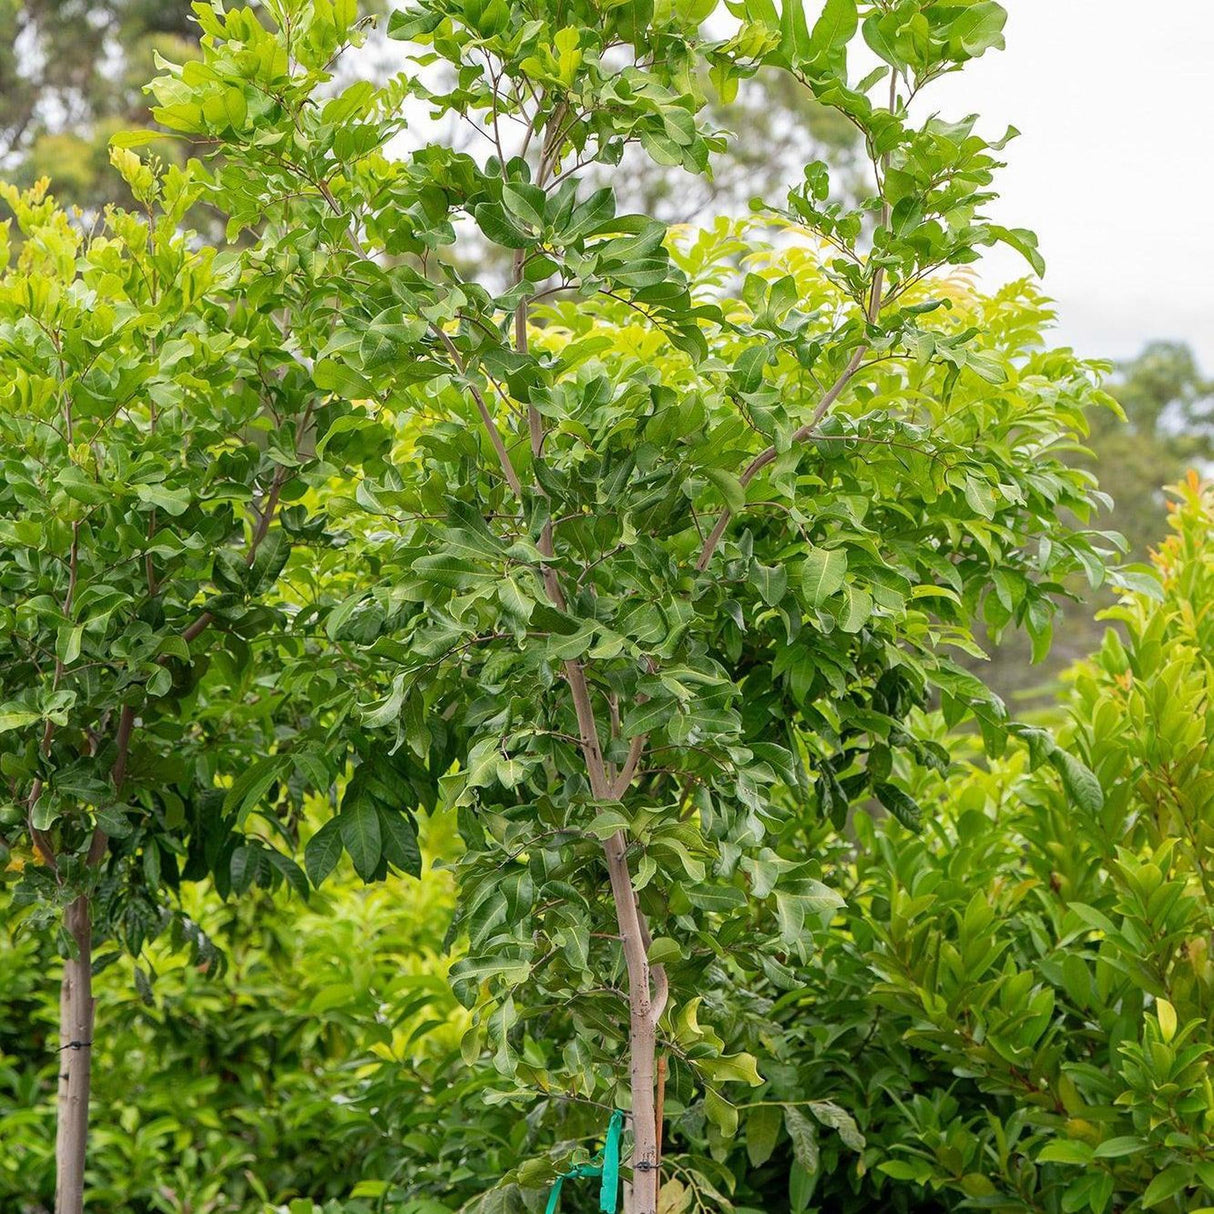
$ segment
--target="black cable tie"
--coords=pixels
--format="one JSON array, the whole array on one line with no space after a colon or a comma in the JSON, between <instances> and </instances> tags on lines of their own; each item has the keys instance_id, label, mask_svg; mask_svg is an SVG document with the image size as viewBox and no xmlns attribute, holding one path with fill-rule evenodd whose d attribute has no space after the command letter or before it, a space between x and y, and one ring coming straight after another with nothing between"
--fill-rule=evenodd
<instances>
[{"instance_id":1,"label":"black cable tie","mask_svg":"<svg viewBox=\"0 0 1214 1214\"><path fill-rule=\"evenodd\" d=\"M93 1041L82 1041L74 1040L60 1047L58 1052L71 1049L77 1050L92 1047Z\"/></svg>"},{"instance_id":2,"label":"black cable tie","mask_svg":"<svg viewBox=\"0 0 1214 1214\"><path fill-rule=\"evenodd\" d=\"M642 1161L633 1161L632 1166L635 1171L655 1171L659 1169L659 1165L655 1162L642 1160Z\"/></svg>"}]
</instances>

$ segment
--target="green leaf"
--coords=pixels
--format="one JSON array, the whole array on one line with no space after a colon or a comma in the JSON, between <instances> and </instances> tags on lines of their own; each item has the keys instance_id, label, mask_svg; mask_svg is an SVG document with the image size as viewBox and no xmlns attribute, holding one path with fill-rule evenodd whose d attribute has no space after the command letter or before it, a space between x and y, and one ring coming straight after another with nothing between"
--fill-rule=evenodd
<instances>
[{"instance_id":1,"label":"green leaf","mask_svg":"<svg viewBox=\"0 0 1214 1214\"><path fill-rule=\"evenodd\" d=\"M412 566L413 572L433 584L452 589L462 589L479 584L497 583L501 576L499 571L482 567L468 560L443 553L416 558Z\"/></svg>"},{"instance_id":2,"label":"green leaf","mask_svg":"<svg viewBox=\"0 0 1214 1214\"><path fill-rule=\"evenodd\" d=\"M82 624L74 627L61 627L58 631L56 643L56 657L65 666L69 665L80 656L84 628Z\"/></svg>"},{"instance_id":3,"label":"green leaf","mask_svg":"<svg viewBox=\"0 0 1214 1214\"><path fill-rule=\"evenodd\" d=\"M1156 1016L1160 1027L1161 1037L1165 1044L1171 1042L1175 1036L1177 1025L1177 1016L1175 1008L1171 1002L1165 999L1157 998L1155 1004Z\"/></svg>"},{"instance_id":4,"label":"green leaf","mask_svg":"<svg viewBox=\"0 0 1214 1214\"><path fill-rule=\"evenodd\" d=\"M151 507L158 508L175 517L181 516L190 505L191 495L188 489L171 489L161 484L143 484L135 486L136 493L140 500Z\"/></svg>"},{"instance_id":5,"label":"green leaf","mask_svg":"<svg viewBox=\"0 0 1214 1214\"><path fill-rule=\"evenodd\" d=\"M715 1083L738 1082L758 1087L764 1082L758 1071L756 1059L750 1053L740 1053L735 1055L701 1059L698 1064L700 1070Z\"/></svg>"},{"instance_id":6,"label":"green leaf","mask_svg":"<svg viewBox=\"0 0 1214 1214\"><path fill-rule=\"evenodd\" d=\"M415 823L412 814L407 811L388 809L380 806L378 811L382 842L382 854L395 868L417 878L421 875L422 862Z\"/></svg>"},{"instance_id":7,"label":"green leaf","mask_svg":"<svg viewBox=\"0 0 1214 1214\"><path fill-rule=\"evenodd\" d=\"M858 23L857 0L826 0L825 5L809 37L809 55L815 59L829 58L846 46L856 31ZM790 6L794 3L800 8L800 0L787 0Z\"/></svg>"},{"instance_id":8,"label":"green leaf","mask_svg":"<svg viewBox=\"0 0 1214 1214\"><path fill-rule=\"evenodd\" d=\"M26 727L40 722L42 718L40 714L23 709L16 708L11 705L0 706L0 733Z\"/></svg>"},{"instance_id":9,"label":"green leaf","mask_svg":"<svg viewBox=\"0 0 1214 1214\"><path fill-rule=\"evenodd\" d=\"M1049 1143L1037 1154L1037 1163L1060 1163L1080 1165L1087 1165L1093 1159L1094 1151L1089 1144L1074 1140L1062 1140Z\"/></svg>"},{"instance_id":10,"label":"green leaf","mask_svg":"<svg viewBox=\"0 0 1214 1214\"><path fill-rule=\"evenodd\" d=\"M147 681L146 688L147 693L150 698L157 698L167 695L172 688L172 676L169 670L161 665Z\"/></svg>"},{"instance_id":11,"label":"green leaf","mask_svg":"<svg viewBox=\"0 0 1214 1214\"><path fill-rule=\"evenodd\" d=\"M795 62L808 57L811 51L811 40L804 9L804 0L784 0L780 21L781 37L781 49L789 61Z\"/></svg>"},{"instance_id":12,"label":"green leaf","mask_svg":"<svg viewBox=\"0 0 1214 1214\"><path fill-rule=\"evenodd\" d=\"M307 898L310 891L309 883L304 874L296 863L289 857L269 847L262 853L273 868L277 869L291 889L302 898Z\"/></svg>"},{"instance_id":13,"label":"green leaf","mask_svg":"<svg viewBox=\"0 0 1214 1214\"><path fill-rule=\"evenodd\" d=\"M1003 31L1007 15L1002 5L991 0L981 0L961 9L949 29L950 40L958 44L969 57L980 57L987 49L1004 49Z\"/></svg>"},{"instance_id":14,"label":"green leaf","mask_svg":"<svg viewBox=\"0 0 1214 1214\"><path fill-rule=\"evenodd\" d=\"M351 401L364 400L375 396L375 388L364 376L344 363L332 358L322 358L314 365L312 373L313 381L317 387Z\"/></svg>"},{"instance_id":15,"label":"green leaf","mask_svg":"<svg viewBox=\"0 0 1214 1214\"><path fill-rule=\"evenodd\" d=\"M1148 1144L1141 1138L1130 1136L1120 1136L1105 1140L1096 1147L1094 1153L1094 1158L1120 1158L1144 1151Z\"/></svg>"},{"instance_id":16,"label":"green leaf","mask_svg":"<svg viewBox=\"0 0 1214 1214\"><path fill-rule=\"evenodd\" d=\"M702 471L706 479L717 488L730 512L736 515L742 512L746 505L746 492L739 479L725 470L716 468L707 468Z\"/></svg>"},{"instance_id":17,"label":"green leaf","mask_svg":"<svg viewBox=\"0 0 1214 1214\"><path fill-rule=\"evenodd\" d=\"M925 1161L917 1160L913 1162L904 1160L891 1160L883 1162L878 1165L878 1170L893 1179L925 1184L932 1174L931 1166Z\"/></svg>"},{"instance_id":18,"label":"green leaf","mask_svg":"<svg viewBox=\"0 0 1214 1214\"><path fill-rule=\"evenodd\" d=\"M745 906L747 901L745 893L735 885L693 885L686 888L686 895L693 906L706 911L728 912Z\"/></svg>"},{"instance_id":19,"label":"green leaf","mask_svg":"<svg viewBox=\"0 0 1214 1214\"><path fill-rule=\"evenodd\" d=\"M546 195L543 189L530 183L510 182L503 186L503 202L507 210L513 217L521 220L538 231L544 228L546 201Z\"/></svg>"},{"instance_id":20,"label":"green leaf","mask_svg":"<svg viewBox=\"0 0 1214 1214\"><path fill-rule=\"evenodd\" d=\"M364 371L370 371L402 362L409 357L418 342L428 330L429 325L425 318L406 316L400 306L393 306L383 310L370 322L360 342L359 355Z\"/></svg>"},{"instance_id":21,"label":"green leaf","mask_svg":"<svg viewBox=\"0 0 1214 1214\"><path fill-rule=\"evenodd\" d=\"M335 867L343 850L338 818L329 818L312 837L305 848L305 866L308 878L314 887L318 888Z\"/></svg>"},{"instance_id":22,"label":"green leaf","mask_svg":"<svg viewBox=\"0 0 1214 1214\"><path fill-rule=\"evenodd\" d=\"M106 501L109 495L76 464L68 464L58 472L56 479L70 497L87 505L97 505Z\"/></svg>"},{"instance_id":23,"label":"green leaf","mask_svg":"<svg viewBox=\"0 0 1214 1214\"><path fill-rule=\"evenodd\" d=\"M387 32L390 38L403 41L411 41L431 33L444 19L443 11L426 7L394 10L390 13Z\"/></svg>"},{"instance_id":24,"label":"green leaf","mask_svg":"<svg viewBox=\"0 0 1214 1214\"><path fill-rule=\"evenodd\" d=\"M811 1122L797 1107L790 1105L784 1107L784 1123L791 1140L796 1161L811 1175L817 1172L819 1165L819 1152L815 1130Z\"/></svg>"},{"instance_id":25,"label":"green leaf","mask_svg":"<svg viewBox=\"0 0 1214 1214\"><path fill-rule=\"evenodd\" d=\"M751 578L765 603L771 606L777 605L784 596L787 588L787 573L782 565L764 565L756 561L752 564Z\"/></svg>"},{"instance_id":26,"label":"green leaf","mask_svg":"<svg viewBox=\"0 0 1214 1214\"><path fill-rule=\"evenodd\" d=\"M839 627L844 633L857 633L872 615L873 601L868 591L858 586L849 584L845 589L845 601L838 615Z\"/></svg>"},{"instance_id":27,"label":"green leaf","mask_svg":"<svg viewBox=\"0 0 1214 1214\"><path fill-rule=\"evenodd\" d=\"M1188 1165L1176 1164L1169 1167L1154 1177L1142 1195L1142 1208L1147 1209L1160 1204L1188 1187L1193 1181L1193 1169Z\"/></svg>"},{"instance_id":28,"label":"green leaf","mask_svg":"<svg viewBox=\"0 0 1214 1214\"><path fill-rule=\"evenodd\" d=\"M247 590L250 595L262 595L274 585L286 564L291 552L291 544L286 532L276 526L267 532L258 547L251 567L247 576Z\"/></svg>"},{"instance_id":29,"label":"green leaf","mask_svg":"<svg viewBox=\"0 0 1214 1214\"><path fill-rule=\"evenodd\" d=\"M992 236L1022 255L1039 277L1044 276L1046 269L1046 263L1039 250L1037 236L1027 229L1010 229L997 225L991 225L990 231Z\"/></svg>"},{"instance_id":30,"label":"green leaf","mask_svg":"<svg viewBox=\"0 0 1214 1214\"><path fill-rule=\"evenodd\" d=\"M746 1111L745 1132L746 1148L751 1165L756 1168L760 1167L768 1161L774 1152L783 1122L781 1108L771 1104L758 1106Z\"/></svg>"},{"instance_id":31,"label":"green leaf","mask_svg":"<svg viewBox=\"0 0 1214 1214\"><path fill-rule=\"evenodd\" d=\"M802 571L802 585L804 597L808 605L817 607L842 588L848 564L847 552L840 549L827 550L814 547L808 551Z\"/></svg>"},{"instance_id":32,"label":"green leaf","mask_svg":"<svg viewBox=\"0 0 1214 1214\"><path fill-rule=\"evenodd\" d=\"M285 760L280 756L272 756L261 760L250 767L236 780L225 797L222 810L225 815L235 815L236 826L242 826L249 815L257 806L281 773Z\"/></svg>"},{"instance_id":33,"label":"green leaf","mask_svg":"<svg viewBox=\"0 0 1214 1214\"><path fill-rule=\"evenodd\" d=\"M667 937L655 937L648 950L648 959L651 964L665 964L677 961L681 958L682 954L681 948L676 941Z\"/></svg>"},{"instance_id":34,"label":"green leaf","mask_svg":"<svg viewBox=\"0 0 1214 1214\"><path fill-rule=\"evenodd\" d=\"M338 819L342 842L350 856L357 874L366 882L371 880L379 863L382 852L382 835L380 821L376 807L370 798L362 797L348 804L344 799Z\"/></svg>"},{"instance_id":35,"label":"green leaf","mask_svg":"<svg viewBox=\"0 0 1214 1214\"><path fill-rule=\"evenodd\" d=\"M897 786L887 783L878 783L872 791L878 800L903 826L912 831L917 832L922 828L922 810L914 798Z\"/></svg>"},{"instance_id":36,"label":"green leaf","mask_svg":"<svg viewBox=\"0 0 1214 1214\"><path fill-rule=\"evenodd\" d=\"M831 1101L812 1101L808 1106L811 1113L820 1123L836 1130L844 1144L853 1150L859 1152L864 1150L866 1142L853 1117L843 1108Z\"/></svg>"},{"instance_id":37,"label":"green leaf","mask_svg":"<svg viewBox=\"0 0 1214 1214\"><path fill-rule=\"evenodd\" d=\"M789 1182L788 1187L790 1214L800 1214L808 1210L818 1177L808 1172L799 1162L794 1161L789 1171Z\"/></svg>"},{"instance_id":38,"label":"green leaf","mask_svg":"<svg viewBox=\"0 0 1214 1214\"><path fill-rule=\"evenodd\" d=\"M53 798L48 795L42 795L34 805L30 814L30 824L33 829L43 831L49 830L60 815L60 811Z\"/></svg>"},{"instance_id":39,"label":"green leaf","mask_svg":"<svg viewBox=\"0 0 1214 1214\"><path fill-rule=\"evenodd\" d=\"M484 235L491 242L507 249L524 249L535 243L534 238L525 233L512 222L501 204L485 202L473 207L473 217Z\"/></svg>"},{"instance_id":40,"label":"green leaf","mask_svg":"<svg viewBox=\"0 0 1214 1214\"><path fill-rule=\"evenodd\" d=\"M405 675L399 674L394 677L391 690L383 700L367 709L362 716L363 723L367 728L374 729L383 727L399 720L402 715L405 695Z\"/></svg>"},{"instance_id":41,"label":"green leaf","mask_svg":"<svg viewBox=\"0 0 1214 1214\"><path fill-rule=\"evenodd\" d=\"M712 1088L707 1088L705 1096L705 1111L709 1120L716 1125L726 1139L732 1138L736 1134L738 1123L738 1112L735 1106Z\"/></svg>"},{"instance_id":42,"label":"green leaf","mask_svg":"<svg viewBox=\"0 0 1214 1214\"><path fill-rule=\"evenodd\" d=\"M1104 803L1104 795L1098 779L1091 770L1067 752L1059 748L1048 754L1048 760L1058 772L1067 795L1074 804L1089 814L1098 814Z\"/></svg>"}]
</instances>

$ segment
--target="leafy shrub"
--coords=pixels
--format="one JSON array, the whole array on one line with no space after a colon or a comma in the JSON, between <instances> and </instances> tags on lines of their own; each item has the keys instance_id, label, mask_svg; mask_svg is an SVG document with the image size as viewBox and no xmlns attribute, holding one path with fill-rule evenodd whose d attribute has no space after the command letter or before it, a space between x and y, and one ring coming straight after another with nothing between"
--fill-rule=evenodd
<instances>
[{"instance_id":1,"label":"leafy shrub","mask_svg":"<svg viewBox=\"0 0 1214 1214\"><path fill-rule=\"evenodd\" d=\"M1118 623L1093 659L1075 671L1063 741L1095 771L1098 787L1064 756L1030 771L1049 749L1044 734L1028 733L1027 747L989 767L976 764L918 790L930 822L922 837L912 837L896 822L857 818L858 849L819 839L836 857L833 881L848 892L848 907L827 938L805 988L774 1003L768 1013L789 1066L772 1068L767 1100L831 1096L854 1113L868 1142L860 1166L824 1163L793 1192L793 1209L804 1208L814 1179L822 1209L953 1209L1076 1211L1190 1210L1214 1204L1214 1094L1208 1074L1212 1009L1210 844L1214 838L1214 546L1214 490L1191 479L1177 494L1172 534L1155 557L1159 581L1143 577L1107 615ZM746 1125L747 1142L770 1131ZM795 1154L807 1166L815 1152L801 1148Z\"/></svg>"},{"instance_id":2,"label":"leafy shrub","mask_svg":"<svg viewBox=\"0 0 1214 1214\"><path fill-rule=\"evenodd\" d=\"M450 883L437 874L424 884L398 882L367 888L338 884L331 896L315 896L306 911L264 894L243 905L226 905L194 888L186 897L186 910L231 958L227 972L217 980L159 943L146 950L140 965L118 958L96 979L103 1010L96 1027L95 1100L89 1182L92 1208L135 1214L250 1214L302 1194L320 1199L345 1195L388 1146L362 1098L370 1077L389 1067L419 1108L426 1105L428 1088L456 1062L463 1015L448 992L441 946L451 907ZM58 1009L44 974L58 964L46 942L11 925L0 940L0 1209L50 1210L54 1183L54 1090Z\"/></svg>"}]
</instances>

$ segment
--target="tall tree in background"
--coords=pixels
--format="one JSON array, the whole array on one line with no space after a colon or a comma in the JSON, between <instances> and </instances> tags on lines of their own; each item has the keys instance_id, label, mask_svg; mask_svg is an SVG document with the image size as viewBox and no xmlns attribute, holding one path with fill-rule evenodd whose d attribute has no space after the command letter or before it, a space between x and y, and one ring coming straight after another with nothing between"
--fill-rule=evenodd
<instances>
[{"instance_id":1,"label":"tall tree in background","mask_svg":"<svg viewBox=\"0 0 1214 1214\"><path fill-rule=\"evenodd\" d=\"M1138 356L1118 365L1105 386L1125 415L1107 409L1092 415L1088 453L1077 457L1078 464L1105 478L1111 497L1099 516L1100 525L1125 537L1125 560L1140 565L1148 561L1165 530L1167 513L1163 486L1180 480L1191 469L1207 473L1214 458L1214 382L1203 374L1190 347L1182 343L1158 340L1147 343ZM1098 646L1106 625L1096 615L1114 602L1114 596L1078 582L1072 587L1077 599L1064 605L1065 626L1058 629L1058 642L1039 664L1033 664L1030 644L1022 634L1010 631L996 644L985 643L990 659L970 662L970 668L1005 698L1035 704L1044 703L1063 671Z\"/></svg>"},{"instance_id":2,"label":"tall tree in background","mask_svg":"<svg viewBox=\"0 0 1214 1214\"><path fill-rule=\"evenodd\" d=\"M178 60L196 54L197 30L185 0L105 0L100 4L74 0L0 0L0 176L26 186L45 174L52 177L61 202L93 208L113 199L131 199L119 176L109 166L108 139L116 130L148 121L143 85L154 70L154 51Z\"/></svg>"},{"instance_id":3,"label":"tall tree in background","mask_svg":"<svg viewBox=\"0 0 1214 1214\"><path fill-rule=\"evenodd\" d=\"M1138 356L1119 365L1108 389L1126 414L1124 423L1110 413L1095 419L1091 439L1092 467L1116 469L1111 526L1126 535L1132 560L1145 561L1149 550L1164 535L1165 497L1163 486L1180 480L1189 469L1206 470L1214 458L1214 381L1203 375L1190 348L1183 343L1159 340L1148 343Z\"/></svg>"}]
</instances>

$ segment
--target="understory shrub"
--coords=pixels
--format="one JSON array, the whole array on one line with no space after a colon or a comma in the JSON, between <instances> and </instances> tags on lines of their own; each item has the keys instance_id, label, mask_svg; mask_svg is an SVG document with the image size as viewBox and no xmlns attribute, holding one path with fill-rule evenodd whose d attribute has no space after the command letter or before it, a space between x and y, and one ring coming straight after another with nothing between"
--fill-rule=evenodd
<instances>
[{"instance_id":1,"label":"understory shrub","mask_svg":"<svg viewBox=\"0 0 1214 1214\"><path fill-rule=\"evenodd\" d=\"M1090 780L1041 732L998 762L955 763L947 776L925 777L917 790L928 826L917 838L892 819L854 818L855 847L838 835L806 839L806 846L834 857L826 879L848 899L795 992L755 994L749 1006L754 1049L772 1054L759 1100L786 1102L782 1119L758 1103L743 1122L752 1183L770 1188L762 1208L775 1209L786 1176L791 1178L791 1207L834 1211L974 1209L1045 1212L1190 1211L1214 1205L1214 1096L1208 1071L1212 1043L1210 939L1214 920L1209 851L1214 827L1214 490L1193 477L1175 492L1171 534L1155 555L1156 578L1141 575L1106 616L1113 622L1098 653L1072 671L1060 741L1096 773ZM791 1101L832 1098L854 1115L867 1143L858 1166L811 1142ZM730 1168L746 1169L740 1142L729 1157Z\"/></svg>"}]
</instances>

